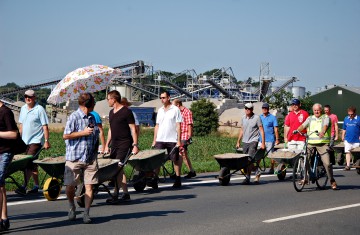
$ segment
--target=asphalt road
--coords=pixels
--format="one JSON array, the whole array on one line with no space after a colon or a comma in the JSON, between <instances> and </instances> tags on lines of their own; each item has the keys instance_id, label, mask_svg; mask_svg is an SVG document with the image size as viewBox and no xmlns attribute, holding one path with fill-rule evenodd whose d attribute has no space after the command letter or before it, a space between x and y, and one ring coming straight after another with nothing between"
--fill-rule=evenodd
<instances>
[{"instance_id":1,"label":"asphalt road","mask_svg":"<svg viewBox=\"0 0 360 235\"><path fill-rule=\"evenodd\" d=\"M158 190L149 189L141 193L131 192L132 201L121 205L107 205L104 200L109 196L105 194L96 195L90 214L93 220L93 224L83 225L82 216L83 209L77 208L77 221L67 221L67 215L68 203L63 194L57 201L46 201L41 194L34 196L20 197L12 193L8 193L8 203L9 217L11 221L11 234L72 234L194 234L198 235L205 234L356 234L360 229L360 176L354 170L347 172L336 169L335 174L340 190L316 190L315 185L310 185L301 193L295 192L291 180L279 181L275 175L262 175L260 185L241 185L242 176L233 176L228 186L219 186L218 181L214 178L218 173L205 174L191 180L183 181L183 188L176 190L171 188L172 182L161 184Z\"/></svg>"}]
</instances>

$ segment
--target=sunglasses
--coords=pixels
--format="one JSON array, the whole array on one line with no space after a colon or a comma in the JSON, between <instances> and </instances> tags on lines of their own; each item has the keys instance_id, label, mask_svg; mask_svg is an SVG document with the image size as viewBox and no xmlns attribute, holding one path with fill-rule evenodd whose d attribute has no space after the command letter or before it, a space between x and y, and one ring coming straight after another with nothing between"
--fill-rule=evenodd
<instances>
[{"instance_id":1,"label":"sunglasses","mask_svg":"<svg viewBox=\"0 0 360 235\"><path fill-rule=\"evenodd\" d=\"M23 97L31 99L35 97L33 96L28 96L26 95Z\"/></svg>"},{"instance_id":2,"label":"sunglasses","mask_svg":"<svg viewBox=\"0 0 360 235\"><path fill-rule=\"evenodd\" d=\"M249 108L245 107L245 110L252 110L252 108Z\"/></svg>"}]
</instances>

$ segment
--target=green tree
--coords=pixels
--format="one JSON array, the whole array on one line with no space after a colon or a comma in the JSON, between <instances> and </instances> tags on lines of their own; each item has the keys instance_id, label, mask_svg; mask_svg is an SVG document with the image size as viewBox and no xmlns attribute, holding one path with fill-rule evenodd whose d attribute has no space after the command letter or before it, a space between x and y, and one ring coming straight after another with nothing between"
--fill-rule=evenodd
<instances>
[{"instance_id":1,"label":"green tree","mask_svg":"<svg viewBox=\"0 0 360 235\"><path fill-rule=\"evenodd\" d=\"M199 136L203 136L208 134L212 132L216 132L218 128L219 124L219 116L215 109L216 107L213 103L208 100L204 99L202 99L196 102L193 102L190 108L193 114L194 128L194 135Z\"/></svg>"},{"instance_id":2,"label":"green tree","mask_svg":"<svg viewBox=\"0 0 360 235\"><path fill-rule=\"evenodd\" d=\"M307 92L305 96L304 97L304 98L299 99L301 103L301 107L302 109L308 111L306 112L312 113L312 107L314 103L311 98L310 95L312 94L309 92Z\"/></svg>"},{"instance_id":3,"label":"green tree","mask_svg":"<svg viewBox=\"0 0 360 235\"><path fill-rule=\"evenodd\" d=\"M288 92L284 90L282 90L277 93L276 93L271 96L265 98L265 102L269 103L271 109L275 109L279 112L284 116L286 116L287 112L287 108L289 105L293 96L292 93Z\"/></svg>"}]
</instances>

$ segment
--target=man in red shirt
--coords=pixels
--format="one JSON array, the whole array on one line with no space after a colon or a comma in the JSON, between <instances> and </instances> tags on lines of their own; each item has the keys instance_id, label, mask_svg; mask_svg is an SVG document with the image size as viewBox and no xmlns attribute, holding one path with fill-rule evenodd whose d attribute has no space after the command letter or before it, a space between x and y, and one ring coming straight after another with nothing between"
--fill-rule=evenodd
<instances>
[{"instance_id":1,"label":"man in red shirt","mask_svg":"<svg viewBox=\"0 0 360 235\"><path fill-rule=\"evenodd\" d=\"M191 162L188 156L188 152L187 150L188 146L191 142L192 132L193 123L192 112L187 108L182 105L182 101L178 100L179 99L174 99L173 101L173 105L177 106L180 110L183 120L184 121L180 124L181 132L181 141L180 154L182 157L185 164L189 170L189 173L183 178L191 178L196 176L196 173L192 166Z\"/></svg>"},{"instance_id":2,"label":"man in red shirt","mask_svg":"<svg viewBox=\"0 0 360 235\"><path fill-rule=\"evenodd\" d=\"M296 99L292 99L291 106L292 104L293 111L289 113L285 121L285 132L284 139L285 143L289 142L288 145L289 149L295 149L302 150L304 146L306 138L298 133L293 135L293 131L298 129L298 128L301 124L305 122L309 115L305 110L300 109L301 105L301 104L300 100L295 98ZM301 132L306 132L306 129Z\"/></svg>"},{"instance_id":3,"label":"man in red shirt","mask_svg":"<svg viewBox=\"0 0 360 235\"><path fill-rule=\"evenodd\" d=\"M330 105L325 105L324 107L324 111L326 115L330 118L331 122L331 136L330 145L331 147L334 146L334 142L338 140L338 118L336 114L331 113L331 109ZM335 165L335 153L333 149L331 148L329 148L329 153L332 164ZM338 162L339 165L343 165L341 163L344 161L342 153L341 156Z\"/></svg>"}]
</instances>

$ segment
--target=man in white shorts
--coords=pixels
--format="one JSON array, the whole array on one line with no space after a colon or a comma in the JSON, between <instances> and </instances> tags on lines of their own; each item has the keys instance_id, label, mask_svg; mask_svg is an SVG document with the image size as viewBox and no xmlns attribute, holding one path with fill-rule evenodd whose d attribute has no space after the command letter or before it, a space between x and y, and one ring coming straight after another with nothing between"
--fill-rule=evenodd
<instances>
[{"instance_id":1,"label":"man in white shorts","mask_svg":"<svg viewBox=\"0 0 360 235\"><path fill-rule=\"evenodd\" d=\"M351 155L350 150L352 149L360 146L360 117L356 115L356 109L354 106L350 106L347 111L348 111L348 115L349 116L345 117L343 126L342 139L344 142L345 147L344 151L346 154L346 165L344 169L346 171L350 170Z\"/></svg>"}]
</instances>

